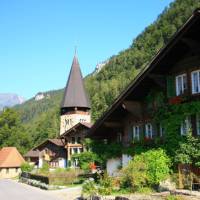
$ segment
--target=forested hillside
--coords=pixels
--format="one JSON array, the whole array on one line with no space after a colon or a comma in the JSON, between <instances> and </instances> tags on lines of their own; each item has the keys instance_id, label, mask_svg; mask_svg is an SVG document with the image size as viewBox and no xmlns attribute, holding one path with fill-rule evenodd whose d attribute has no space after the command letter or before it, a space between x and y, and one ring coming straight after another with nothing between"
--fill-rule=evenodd
<instances>
[{"instance_id":1,"label":"forested hillside","mask_svg":"<svg viewBox=\"0 0 200 200\"><path fill-rule=\"evenodd\" d=\"M137 38L135 38L129 48L121 52L117 55L111 57L105 67L98 73L94 75L90 75L85 78L85 84L91 100L92 106L92 117L93 121L99 118L102 114L112 103L119 94L147 64L156 53L169 39L188 18L197 7L200 7L200 0L177 0L167 8L166 8L153 24L149 25ZM24 125L27 131L27 133L31 135L31 143L35 145L48 137L55 137L59 131L59 108L63 92L63 90L59 90L57 91L51 91L51 99L45 99L37 102L32 99L28 101L24 104L16 107L17 111L19 112Z\"/></svg>"}]
</instances>

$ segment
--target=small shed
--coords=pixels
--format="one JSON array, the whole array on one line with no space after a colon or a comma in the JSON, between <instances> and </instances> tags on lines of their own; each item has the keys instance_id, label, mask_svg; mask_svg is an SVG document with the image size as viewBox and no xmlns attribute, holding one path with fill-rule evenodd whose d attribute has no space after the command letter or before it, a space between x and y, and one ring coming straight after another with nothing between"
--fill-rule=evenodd
<instances>
[{"instance_id":1,"label":"small shed","mask_svg":"<svg viewBox=\"0 0 200 200\"><path fill-rule=\"evenodd\" d=\"M18 176L21 171L21 166L25 161L21 154L18 151L16 147L3 147L0 151L0 178L12 178Z\"/></svg>"}]
</instances>

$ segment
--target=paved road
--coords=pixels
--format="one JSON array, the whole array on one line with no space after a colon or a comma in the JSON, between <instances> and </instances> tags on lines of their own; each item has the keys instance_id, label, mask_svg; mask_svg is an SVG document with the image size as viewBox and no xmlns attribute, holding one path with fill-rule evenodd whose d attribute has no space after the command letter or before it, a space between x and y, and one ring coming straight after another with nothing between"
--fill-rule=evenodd
<instances>
[{"instance_id":1,"label":"paved road","mask_svg":"<svg viewBox=\"0 0 200 200\"><path fill-rule=\"evenodd\" d=\"M3 179L5 180L0 180L0 200L59 200L61 199L56 196L53 196L52 193L47 192L49 191L44 191L37 188L33 187L10 180L7 180Z\"/></svg>"}]
</instances>

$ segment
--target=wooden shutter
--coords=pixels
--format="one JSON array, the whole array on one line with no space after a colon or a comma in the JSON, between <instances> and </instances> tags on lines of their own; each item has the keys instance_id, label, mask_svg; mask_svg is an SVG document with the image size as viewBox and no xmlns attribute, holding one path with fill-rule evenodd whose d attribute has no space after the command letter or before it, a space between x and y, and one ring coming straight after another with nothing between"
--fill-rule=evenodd
<instances>
[{"instance_id":1,"label":"wooden shutter","mask_svg":"<svg viewBox=\"0 0 200 200\"><path fill-rule=\"evenodd\" d=\"M167 97L170 98L176 96L175 85L175 77L173 76L168 76L167 79Z\"/></svg>"}]
</instances>

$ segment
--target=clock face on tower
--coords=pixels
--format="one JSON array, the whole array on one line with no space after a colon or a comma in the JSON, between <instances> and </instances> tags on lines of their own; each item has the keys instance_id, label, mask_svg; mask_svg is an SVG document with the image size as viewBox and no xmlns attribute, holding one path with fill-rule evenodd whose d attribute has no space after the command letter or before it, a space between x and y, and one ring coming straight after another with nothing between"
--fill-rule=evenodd
<instances>
[{"instance_id":1,"label":"clock face on tower","mask_svg":"<svg viewBox=\"0 0 200 200\"><path fill-rule=\"evenodd\" d=\"M64 122L65 129L66 131L68 127L72 127L73 125L73 119L65 119L65 124Z\"/></svg>"},{"instance_id":2,"label":"clock face on tower","mask_svg":"<svg viewBox=\"0 0 200 200\"><path fill-rule=\"evenodd\" d=\"M65 132L71 128L76 125L76 124L82 122L80 123L86 122L90 123L90 115L74 114L70 114L68 115L61 115L61 119L60 134L61 135Z\"/></svg>"}]
</instances>

